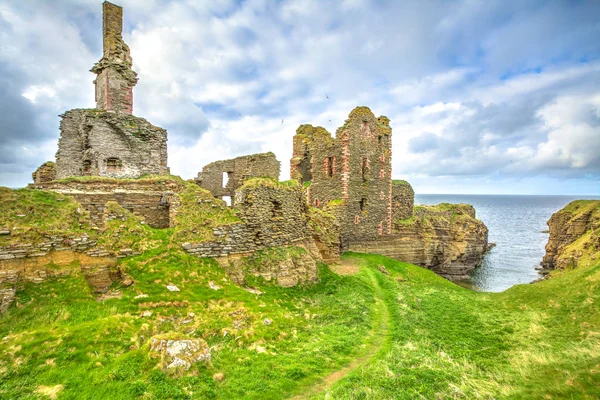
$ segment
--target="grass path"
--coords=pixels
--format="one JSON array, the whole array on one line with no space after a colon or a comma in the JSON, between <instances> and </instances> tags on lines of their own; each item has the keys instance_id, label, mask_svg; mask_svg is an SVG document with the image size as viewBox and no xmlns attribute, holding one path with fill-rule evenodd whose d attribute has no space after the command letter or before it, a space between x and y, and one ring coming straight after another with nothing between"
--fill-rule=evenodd
<instances>
[{"instance_id":1,"label":"grass path","mask_svg":"<svg viewBox=\"0 0 600 400\"><path fill-rule=\"evenodd\" d=\"M326 376L318 383L303 393L290 398L292 400L310 399L327 393L334 384L359 368L369 363L382 349L384 345L389 338L389 327L390 317L388 307L383 298L383 291L380 286L374 271L364 267L372 283L376 297L376 318L375 325L366 342L365 347L356 358L343 368L335 371Z\"/></svg>"}]
</instances>

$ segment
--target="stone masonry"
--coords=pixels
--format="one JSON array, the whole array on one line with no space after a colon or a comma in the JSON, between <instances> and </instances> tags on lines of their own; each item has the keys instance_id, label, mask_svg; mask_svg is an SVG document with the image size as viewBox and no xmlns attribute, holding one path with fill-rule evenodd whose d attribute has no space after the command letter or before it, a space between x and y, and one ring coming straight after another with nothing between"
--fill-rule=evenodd
<instances>
[{"instance_id":1,"label":"stone masonry","mask_svg":"<svg viewBox=\"0 0 600 400\"><path fill-rule=\"evenodd\" d=\"M98 109L123 113L132 114L133 106L133 88L138 81L137 75L132 69L132 61L129 48L122 38L123 11L121 7L106 1L103 4L103 56L90 70L98 76L94 82L96 90L95 95Z\"/></svg>"},{"instance_id":2,"label":"stone masonry","mask_svg":"<svg viewBox=\"0 0 600 400\"><path fill-rule=\"evenodd\" d=\"M68 111L62 115L61 128L61 136L59 140L59 147L56 157L56 178L60 179L72 176L102 176L120 178L137 178L143 175L162 175L170 173L167 164L167 134L164 129L154 126L144 119L135 116L98 110L75 109Z\"/></svg>"},{"instance_id":3,"label":"stone masonry","mask_svg":"<svg viewBox=\"0 0 600 400\"><path fill-rule=\"evenodd\" d=\"M340 228L341 249L346 250L350 243L374 240L392 233L392 211L391 146L391 130L388 117L382 116L376 118L368 107L357 107L350 114L344 125L337 130L335 138L323 128L310 125L299 126L293 141L293 156L291 160L291 177L308 186L307 193L308 202L313 206L321 208L331 203L341 203L337 208Z\"/></svg>"},{"instance_id":4,"label":"stone masonry","mask_svg":"<svg viewBox=\"0 0 600 400\"><path fill-rule=\"evenodd\" d=\"M102 226L104 214L108 201L115 201L125 209L140 217L150 226L156 228L167 228L173 225L173 215L176 211L179 201L177 194L184 187L175 180L170 180L151 182L143 180L128 181L112 180L114 181L54 182L31 185L34 189L49 190L74 197L90 215L93 225Z\"/></svg>"},{"instance_id":5,"label":"stone masonry","mask_svg":"<svg viewBox=\"0 0 600 400\"><path fill-rule=\"evenodd\" d=\"M411 186L407 181L399 180L394 180L392 188L393 206L393 221L402 220L409 218L413 215L414 203L414 191Z\"/></svg>"},{"instance_id":6,"label":"stone masonry","mask_svg":"<svg viewBox=\"0 0 600 400\"><path fill-rule=\"evenodd\" d=\"M235 199L235 191L242 186L245 180L255 177L270 177L278 180L280 172L280 163L272 152L243 156L228 160L217 161L205 166L195 180L199 186L210 191L215 197L219 198L227 196L231 198L232 205L234 205Z\"/></svg>"},{"instance_id":7,"label":"stone masonry","mask_svg":"<svg viewBox=\"0 0 600 400\"><path fill-rule=\"evenodd\" d=\"M56 163L49 161L42 164L32 175L33 180L35 184L39 184L48 182L52 181L56 179Z\"/></svg>"},{"instance_id":8,"label":"stone masonry","mask_svg":"<svg viewBox=\"0 0 600 400\"><path fill-rule=\"evenodd\" d=\"M245 254L271 247L288 245L310 239L312 235L308 222L308 211L300 187L271 187L264 185L243 187L236 192L236 203L239 211L238 215L242 222L220 226L214 229L214 240L197 243L187 243L183 246L187 251L200 257L224 257L234 254Z\"/></svg>"},{"instance_id":9,"label":"stone masonry","mask_svg":"<svg viewBox=\"0 0 600 400\"><path fill-rule=\"evenodd\" d=\"M167 133L164 129L154 126L144 119L132 115L133 103L133 87L137 82L136 73L131 69L132 61L128 47L124 42L122 36L123 13L122 8L107 2L103 2L103 56L90 71L98 74L95 83L97 109L75 109L63 113L60 128L61 132L56 157L56 178L60 179L72 176L103 176L119 178L137 178L143 175L161 175L170 173L167 164Z\"/></svg>"}]
</instances>

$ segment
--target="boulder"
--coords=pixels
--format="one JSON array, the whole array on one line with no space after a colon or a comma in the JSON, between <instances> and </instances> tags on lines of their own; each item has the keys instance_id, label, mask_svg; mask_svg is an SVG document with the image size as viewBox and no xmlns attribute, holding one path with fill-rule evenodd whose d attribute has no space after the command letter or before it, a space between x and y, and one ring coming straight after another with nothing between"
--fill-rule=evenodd
<instances>
[{"instance_id":1,"label":"boulder","mask_svg":"<svg viewBox=\"0 0 600 400\"><path fill-rule=\"evenodd\" d=\"M170 339L152 338L150 350L161 357L161 363L162 367L167 369L180 368L187 370L195 363L203 361L210 361L211 355L210 350L204 341L197 339Z\"/></svg>"}]
</instances>

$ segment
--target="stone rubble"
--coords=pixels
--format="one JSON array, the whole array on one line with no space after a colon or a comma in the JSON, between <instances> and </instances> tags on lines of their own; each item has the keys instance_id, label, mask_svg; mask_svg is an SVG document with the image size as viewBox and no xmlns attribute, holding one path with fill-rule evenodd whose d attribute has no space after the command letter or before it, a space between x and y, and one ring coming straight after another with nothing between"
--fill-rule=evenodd
<instances>
[{"instance_id":1,"label":"stone rubble","mask_svg":"<svg viewBox=\"0 0 600 400\"><path fill-rule=\"evenodd\" d=\"M169 339L151 338L150 351L161 356L161 364L165 369L181 368L188 370L195 363L204 361L207 362L211 360L211 353L206 343L198 339L181 339L177 340Z\"/></svg>"}]
</instances>

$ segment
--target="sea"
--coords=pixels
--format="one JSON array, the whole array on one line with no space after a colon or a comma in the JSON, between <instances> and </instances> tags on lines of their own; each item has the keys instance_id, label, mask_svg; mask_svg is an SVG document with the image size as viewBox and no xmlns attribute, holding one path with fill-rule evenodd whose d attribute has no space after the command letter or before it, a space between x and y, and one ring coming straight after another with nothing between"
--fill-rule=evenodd
<instances>
[{"instance_id":1,"label":"sea","mask_svg":"<svg viewBox=\"0 0 600 400\"><path fill-rule=\"evenodd\" d=\"M489 292L500 292L518 284L527 284L541 277L536 269L545 253L545 248L548 238L548 228L546 223L553 213L561 209L571 201L579 199L600 199L598 196L560 196L550 195L546 196L530 195L474 195L416 194L415 204L435 205L443 202L452 203L468 203L475 207L477 218L483 221L489 229L488 241L497 245L485 257L482 265L473 271L471 279L466 284L474 290Z\"/></svg>"}]
</instances>

